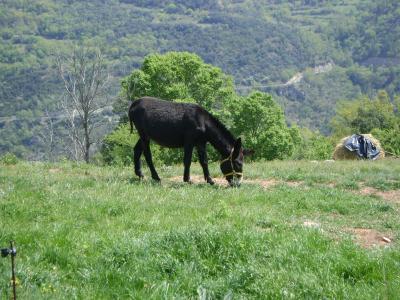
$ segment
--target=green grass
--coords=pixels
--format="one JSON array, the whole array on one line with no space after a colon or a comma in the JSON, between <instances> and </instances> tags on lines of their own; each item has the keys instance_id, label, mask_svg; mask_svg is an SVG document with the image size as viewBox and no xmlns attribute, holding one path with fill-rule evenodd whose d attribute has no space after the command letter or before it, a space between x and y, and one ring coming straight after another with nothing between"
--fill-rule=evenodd
<instances>
[{"instance_id":1,"label":"green grass","mask_svg":"<svg viewBox=\"0 0 400 300\"><path fill-rule=\"evenodd\" d=\"M0 246L5 247L11 239L15 240L18 250L17 262L18 292L20 299L110 299L121 298L148 299L183 298L220 299L225 298L344 299L395 299L400 293L400 223L398 202L386 202L379 197L360 195L354 192L362 186L371 186L383 191L400 188L400 163L397 159L378 162L271 162L246 164L245 177L252 179L275 179L282 182L268 189L248 183L237 189L203 184L190 185L169 181L165 178L182 175L182 166L158 168L164 183L160 185L148 180L140 182L134 178L132 168L99 167L67 163L51 164L21 162L15 165L0 165ZM356 243L348 228L372 228L393 238L389 247L363 248ZM6 298L9 291L9 259L0 259L0 299ZM303 226L305 220L321 224L316 228ZM200 175L202 170L195 164L192 169L192 175ZM211 164L212 173L219 176L217 165ZM289 181L302 181L298 187L291 186Z\"/></svg>"}]
</instances>

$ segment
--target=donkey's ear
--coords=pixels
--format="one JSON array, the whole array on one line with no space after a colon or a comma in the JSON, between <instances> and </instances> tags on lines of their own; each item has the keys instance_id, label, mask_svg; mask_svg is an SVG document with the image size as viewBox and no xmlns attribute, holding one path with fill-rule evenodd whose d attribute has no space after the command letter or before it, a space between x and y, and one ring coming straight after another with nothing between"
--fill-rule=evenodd
<instances>
[{"instance_id":1,"label":"donkey's ear","mask_svg":"<svg viewBox=\"0 0 400 300\"><path fill-rule=\"evenodd\" d=\"M232 156L233 158L237 158L239 155L242 145L241 139L240 137L235 141L234 148Z\"/></svg>"},{"instance_id":2,"label":"donkey's ear","mask_svg":"<svg viewBox=\"0 0 400 300\"><path fill-rule=\"evenodd\" d=\"M243 155L246 156L250 156L254 154L256 152L252 149L243 149Z\"/></svg>"}]
</instances>

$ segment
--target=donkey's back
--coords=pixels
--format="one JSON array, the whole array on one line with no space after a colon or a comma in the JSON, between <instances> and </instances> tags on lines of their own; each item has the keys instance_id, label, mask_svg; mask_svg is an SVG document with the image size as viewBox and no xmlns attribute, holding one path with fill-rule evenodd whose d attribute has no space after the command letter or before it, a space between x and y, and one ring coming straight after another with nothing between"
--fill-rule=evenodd
<instances>
[{"instance_id":1,"label":"donkey's back","mask_svg":"<svg viewBox=\"0 0 400 300\"><path fill-rule=\"evenodd\" d=\"M132 131L134 124L141 138L147 140L152 140L161 145L167 147L183 147L185 143L188 139L202 139L201 133L205 134L205 123L208 118L209 113L196 104L186 103L177 103L150 97L143 97L133 102L129 109L129 118ZM194 140L192 142L196 143L198 141Z\"/></svg>"}]
</instances>

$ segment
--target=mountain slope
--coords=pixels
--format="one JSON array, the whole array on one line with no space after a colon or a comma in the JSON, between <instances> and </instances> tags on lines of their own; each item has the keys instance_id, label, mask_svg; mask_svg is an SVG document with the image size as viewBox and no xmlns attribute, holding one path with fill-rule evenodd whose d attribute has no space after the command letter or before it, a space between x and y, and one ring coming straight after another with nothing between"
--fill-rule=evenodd
<instances>
[{"instance_id":1,"label":"mountain slope","mask_svg":"<svg viewBox=\"0 0 400 300\"><path fill-rule=\"evenodd\" d=\"M34 155L31 150L34 146L40 153L42 147L35 137L35 130L40 130L42 126L38 118L43 116L44 107L55 111L57 100L63 90L53 68L54 62L51 54L69 51L72 42L101 47L112 69L113 81L112 97L118 93L120 79L139 66L147 54L155 52L178 51L191 51L201 56L206 62L221 67L224 72L233 76L240 93L245 93L253 87L282 85L298 72L303 72L318 65L333 62L336 66L332 73L312 76L287 89L259 88L274 94L279 99L291 121L329 133L328 123L338 99L356 97L362 92L371 94L379 88L388 88L391 94L399 91L395 81L397 69L387 71L386 65L378 68L360 65L376 52L360 56L358 50L371 41L362 32L360 24L366 22L379 33L389 26L394 27L392 37L396 35L396 9L386 20L387 8L380 11L383 22L376 22L370 17L380 5L358 0L348 1L266 1L247 0L217 1L94 0L88 1L64 0L3 0L0 9L0 117L7 120L13 116L18 116L18 121L0 123L0 152L13 151L20 155ZM382 50L389 47L384 39L379 56L392 55L397 44L388 51ZM356 17L362 9L366 9L362 16ZM329 84L334 76L334 84Z\"/></svg>"}]
</instances>

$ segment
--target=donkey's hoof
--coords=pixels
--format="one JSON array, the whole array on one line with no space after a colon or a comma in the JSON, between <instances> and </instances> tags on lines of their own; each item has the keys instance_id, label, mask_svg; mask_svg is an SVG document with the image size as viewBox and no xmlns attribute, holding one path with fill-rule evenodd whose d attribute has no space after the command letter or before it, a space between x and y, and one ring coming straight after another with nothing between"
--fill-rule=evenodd
<instances>
[{"instance_id":1,"label":"donkey's hoof","mask_svg":"<svg viewBox=\"0 0 400 300\"><path fill-rule=\"evenodd\" d=\"M208 184L213 185L216 183L210 178L209 178L206 180Z\"/></svg>"}]
</instances>

